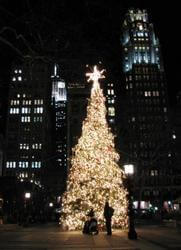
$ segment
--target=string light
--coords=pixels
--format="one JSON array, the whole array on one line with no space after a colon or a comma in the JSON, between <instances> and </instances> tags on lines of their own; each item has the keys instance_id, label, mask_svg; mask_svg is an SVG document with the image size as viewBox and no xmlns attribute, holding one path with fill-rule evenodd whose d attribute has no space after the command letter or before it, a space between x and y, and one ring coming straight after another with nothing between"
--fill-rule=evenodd
<instances>
[{"instance_id":1,"label":"string light","mask_svg":"<svg viewBox=\"0 0 181 250\"><path fill-rule=\"evenodd\" d=\"M119 156L115 149L114 137L109 128L106 119L106 111L105 100L102 89L100 88L99 79L104 78L103 71L105 70L99 71L95 65L93 73L89 73L85 74L89 77L88 81L93 81L93 85L90 98L87 109L87 116L83 123L82 130L82 134L77 144L73 150L73 156L71 160L71 166L67 182L67 189L62 198L62 214L60 220L60 222L63 228L69 230L82 230L85 221L87 220L86 215L92 207L98 220L99 227L104 227L105 224L103 214L105 202L108 201L115 211L112 220L112 226L116 228L127 228L128 224L128 211L127 190L124 188L123 183L124 174L118 164Z\"/></svg>"}]
</instances>

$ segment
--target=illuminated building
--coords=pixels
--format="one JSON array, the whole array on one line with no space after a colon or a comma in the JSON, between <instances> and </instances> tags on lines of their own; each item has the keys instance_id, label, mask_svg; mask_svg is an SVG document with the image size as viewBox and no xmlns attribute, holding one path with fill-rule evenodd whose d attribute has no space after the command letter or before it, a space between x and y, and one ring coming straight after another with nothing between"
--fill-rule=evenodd
<instances>
[{"instance_id":1,"label":"illuminated building","mask_svg":"<svg viewBox=\"0 0 181 250\"><path fill-rule=\"evenodd\" d=\"M114 84L112 83L108 83L106 86L106 92L107 90L106 96L107 112L107 117L109 125L113 128L115 124L115 100L116 96L115 95Z\"/></svg>"},{"instance_id":2,"label":"illuminated building","mask_svg":"<svg viewBox=\"0 0 181 250\"><path fill-rule=\"evenodd\" d=\"M141 199L155 202L156 204L163 200L169 199L168 194L168 187L171 183L168 177L171 173L171 162L169 158L169 146L171 137L169 135L168 106L167 89L159 41L154 32L153 26L148 19L148 15L146 10L130 9L127 13L123 22L121 42L123 53L123 70L125 82L124 83L124 88L126 99L124 118L124 126L125 130L124 136L123 161L136 164L137 174L136 178L138 191L137 196L141 197Z\"/></svg>"},{"instance_id":3,"label":"illuminated building","mask_svg":"<svg viewBox=\"0 0 181 250\"><path fill-rule=\"evenodd\" d=\"M23 181L24 179L33 180L39 184L45 170L51 163L49 159L51 155L50 134L50 130L51 126L50 122L50 109L51 95L50 97L51 89L51 83L49 66L46 64L38 61L32 64L28 62L21 65L16 65L13 67L11 79L11 84L9 92L7 121L6 140L6 150L4 170L4 176L17 176L17 178Z\"/></svg>"},{"instance_id":4,"label":"illuminated building","mask_svg":"<svg viewBox=\"0 0 181 250\"><path fill-rule=\"evenodd\" d=\"M57 190L57 194L60 195L60 194L65 188L67 169L67 92L65 82L61 77L61 73L58 65L56 63L53 68L53 74L51 75L52 83L52 96L51 100L53 120L52 133L52 139L53 151L55 155L53 159L54 164L49 168L51 168L49 172L52 173L53 177L52 179L51 188L53 185L56 190Z\"/></svg>"}]
</instances>

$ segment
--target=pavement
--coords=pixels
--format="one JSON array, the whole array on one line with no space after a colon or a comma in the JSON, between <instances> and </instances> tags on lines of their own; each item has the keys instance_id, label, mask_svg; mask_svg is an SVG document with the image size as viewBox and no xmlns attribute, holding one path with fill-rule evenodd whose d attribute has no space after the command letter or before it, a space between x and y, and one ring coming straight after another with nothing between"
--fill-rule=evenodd
<instances>
[{"instance_id":1,"label":"pavement","mask_svg":"<svg viewBox=\"0 0 181 250\"><path fill-rule=\"evenodd\" d=\"M54 223L49 224L31 225L27 227L18 226L17 224L8 224L0 225L0 250L161 250L165 249L170 250L181 250L181 231L174 226L168 227L161 225L139 225L136 229L138 236L138 240L129 240L127 236L127 231L113 230L112 236L108 236L105 232L101 232L97 235L85 235L78 231L73 231L69 232L61 231L60 227Z\"/></svg>"}]
</instances>

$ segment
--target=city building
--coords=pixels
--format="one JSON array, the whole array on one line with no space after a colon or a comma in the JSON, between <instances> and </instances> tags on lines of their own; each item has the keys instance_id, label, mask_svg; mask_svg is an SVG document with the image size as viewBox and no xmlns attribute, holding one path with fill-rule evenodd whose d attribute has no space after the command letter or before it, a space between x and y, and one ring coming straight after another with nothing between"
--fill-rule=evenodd
<instances>
[{"instance_id":1,"label":"city building","mask_svg":"<svg viewBox=\"0 0 181 250\"><path fill-rule=\"evenodd\" d=\"M52 119L52 145L54 154L52 157L52 161L54 162L50 168L49 174L53 174L52 182L50 182L50 187L59 195L65 190L67 173L67 116L67 88L65 82L61 77L61 72L57 63L53 67L53 74L51 75L52 83L52 94L51 99L52 113L51 111Z\"/></svg>"},{"instance_id":2,"label":"city building","mask_svg":"<svg viewBox=\"0 0 181 250\"><path fill-rule=\"evenodd\" d=\"M116 114L115 107L115 103L116 97L115 92L114 85L113 83L110 83L106 84L106 98L107 114L107 118L109 126L113 129L114 132L115 126L115 121L116 123L115 118ZM105 87L104 88L105 90Z\"/></svg>"},{"instance_id":3,"label":"city building","mask_svg":"<svg viewBox=\"0 0 181 250\"><path fill-rule=\"evenodd\" d=\"M45 170L52 164L51 159L52 154L51 141L51 128L52 124L50 119L51 87L50 68L48 64L40 61L32 62L28 61L21 64L15 64L12 69L11 84L9 92L8 104L7 123L5 149L5 156L3 176L16 176L20 181L27 180L35 182L39 185L42 185L41 181L46 172Z\"/></svg>"},{"instance_id":4,"label":"city building","mask_svg":"<svg viewBox=\"0 0 181 250\"><path fill-rule=\"evenodd\" d=\"M7 83L4 79L0 79L0 176L2 176L3 165L4 149L4 141L6 126L6 118L5 120L6 115L7 97Z\"/></svg>"},{"instance_id":5,"label":"city building","mask_svg":"<svg viewBox=\"0 0 181 250\"><path fill-rule=\"evenodd\" d=\"M67 109L68 115L68 157L69 167L71 167L70 162L72 154L72 150L76 144L77 144L82 132L82 124L85 118L86 118L87 110L88 99L90 95L91 84L90 84L83 82L69 82L68 87L68 105Z\"/></svg>"},{"instance_id":6,"label":"city building","mask_svg":"<svg viewBox=\"0 0 181 250\"><path fill-rule=\"evenodd\" d=\"M179 90L178 93L176 95L176 102L172 105L170 117L171 117L171 121L172 137L172 149L170 152L171 157L172 155L173 167L173 179L172 177L173 188L172 193L174 198L180 198L181 194L181 188L180 184L181 182L181 170L180 166L181 158L181 93Z\"/></svg>"},{"instance_id":7,"label":"city building","mask_svg":"<svg viewBox=\"0 0 181 250\"><path fill-rule=\"evenodd\" d=\"M172 156L169 152L172 138L170 129L167 90L167 86L165 76L159 41L155 34L153 26L149 21L147 10L129 9L125 17L122 28L122 32L121 43L123 55L122 61L124 80L124 89L122 93L124 101L124 108L121 109L125 112L120 114L120 123L124 123L124 136L119 139L123 141L121 150L122 164L134 164L136 169L134 181L135 181L135 198L143 208L147 208L152 205L156 207L161 206L164 201L168 201L173 198L170 190L171 186L172 164Z\"/></svg>"}]
</instances>

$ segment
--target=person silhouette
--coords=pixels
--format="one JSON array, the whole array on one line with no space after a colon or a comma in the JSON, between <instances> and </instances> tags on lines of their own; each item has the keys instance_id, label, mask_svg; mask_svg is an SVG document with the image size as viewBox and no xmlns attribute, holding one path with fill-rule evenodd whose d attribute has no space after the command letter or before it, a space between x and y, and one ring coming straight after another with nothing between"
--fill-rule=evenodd
<instances>
[{"instance_id":1,"label":"person silhouette","mask_svg":"<svg viewBox=\"0 0 181 250\"><path fill-rule=\"evenodd\" d=\"M106 225L107 235L112 235L111 222L112 217L114 212L114 209L113 208L109 206L109 202L107 200L104 207L104 216L106 221Z\"/></svg>"}]
</instances>

